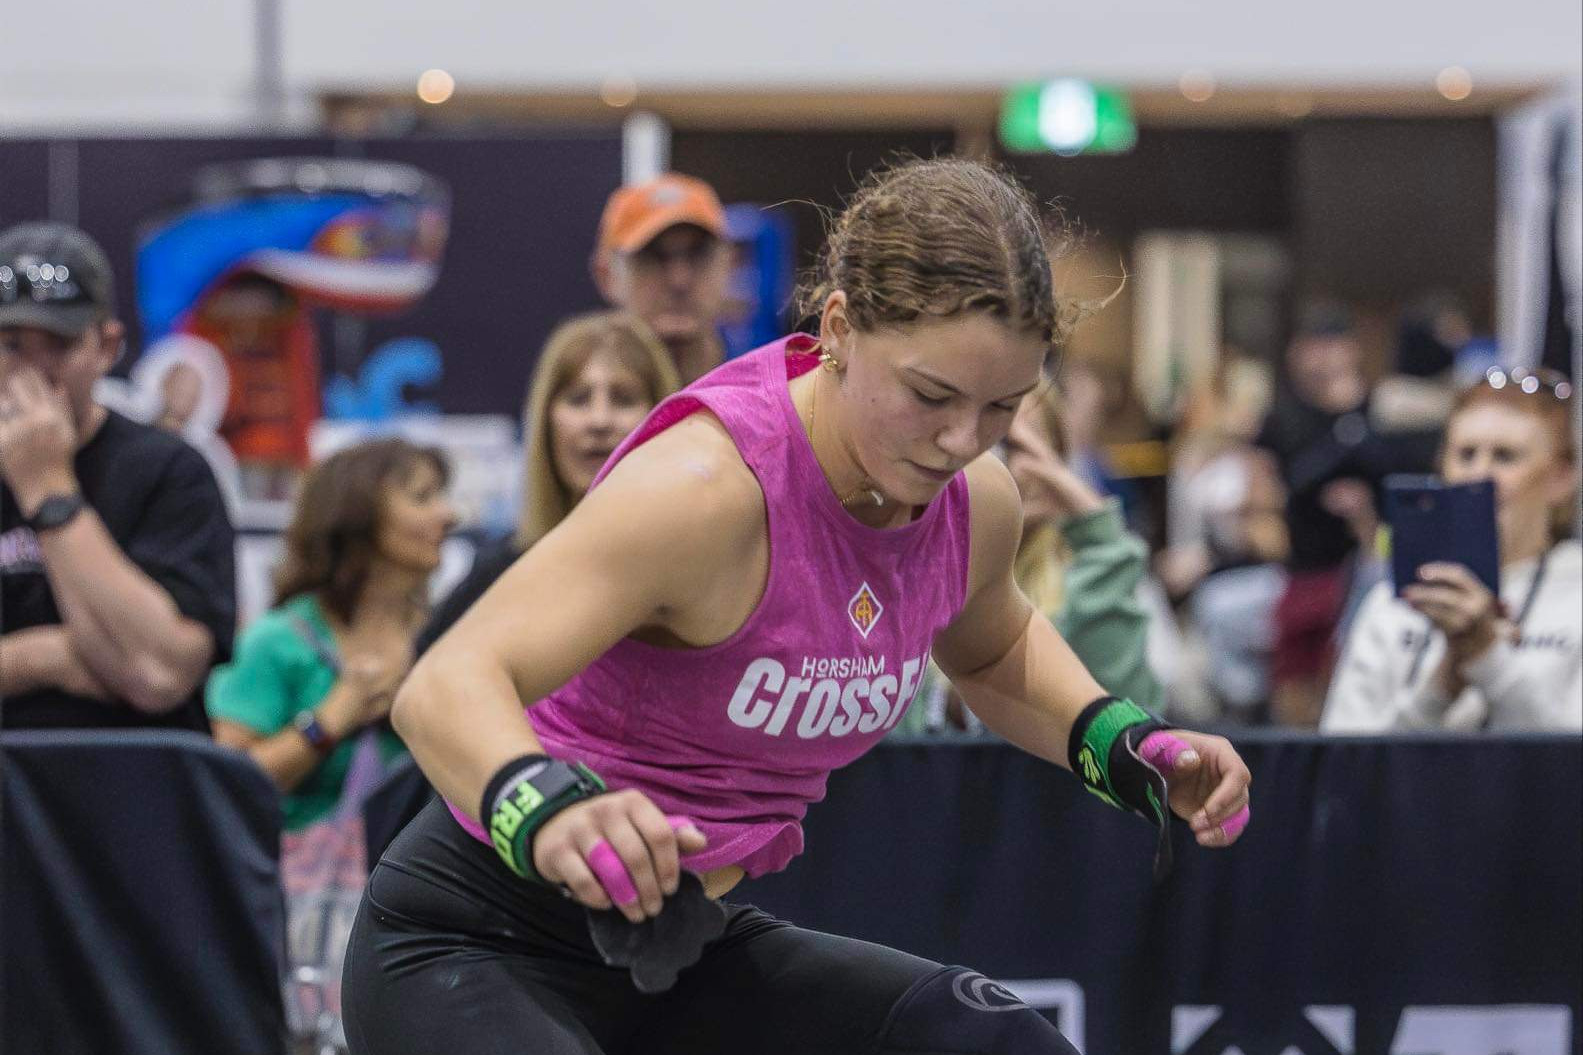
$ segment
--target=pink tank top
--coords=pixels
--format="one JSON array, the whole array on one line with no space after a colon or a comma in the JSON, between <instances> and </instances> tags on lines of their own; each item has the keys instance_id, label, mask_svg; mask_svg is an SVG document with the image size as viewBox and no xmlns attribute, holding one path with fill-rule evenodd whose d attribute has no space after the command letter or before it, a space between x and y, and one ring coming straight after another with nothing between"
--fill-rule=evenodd
<instances>
[{"instance_id":1,"label":"pink tank top","mask_svg":"<svg viewBox=\"0 0 1583 1055\"><path fill-rule=\"evenodd\" d=\"M915 521L898 528L875 530L845 513L823 476L790 397L787 381L818 366L811 338L795 334L729 362L660 404L610 457L600 479L629 451L694 412L706 409L722 422L766 495L770 564L764 595L741 628L726 641L701 649L668 649L624 638L564 686L526 710L534 729L550 756L586 762L614 789L639 788L664 812L691 816L708 839L707 849L683 859L686 867L699 873L735 863L753 877L782 869L803 847L801 823L809 804L823 799L829 772L861 756L896 724L917 692L935 636L964 605L969 557L969 498L965 478L959 473ZM481 828L452 807L453 814L477 839L488 841Z\"/></svg>"}]
</instances>

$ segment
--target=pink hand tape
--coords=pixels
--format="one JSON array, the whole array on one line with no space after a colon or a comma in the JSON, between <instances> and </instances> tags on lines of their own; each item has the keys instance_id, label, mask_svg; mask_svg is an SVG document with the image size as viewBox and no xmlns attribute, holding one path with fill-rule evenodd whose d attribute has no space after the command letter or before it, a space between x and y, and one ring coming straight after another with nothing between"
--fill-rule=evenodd
<instances>
[{"instance_id":1,"label":"pink hand tape","mask_svg":"<svg viewBox=\"0 0 1583 1055\"><path fill-rule=\"evenodd\" d=\"M1193 749L1188 743L1166 730L1160 730L1148 735L1140 744L1139 755L1145 761L1166 773L1173 771L1180 756L1184 753Z\"/></svg>"},{"instance_id":2,"label":"pink hand tape","mask_svg":"<svg viewBox=\"0 0 1583 1055\"><path fill-rule=\"evenodd\" d=\"M639 895L624 863L608 841L601 840L588 853L587 860L590 867L613 902L618 905L626 905L639 901Z\"/></svg>"},{"instance_id":3,"label":"pink hand tape","mask_svg":"<svg viewBox=\"0 0 1583 1055\"><path fill-rule=\"evenodd\" d=\"M600 840L587 855L588 864L606 892L617 906L637 902L640 896L623 861L607 840ZM673 831L697 826L692 819L681 815L666 815Z\"/></svg>"},{"instance_id":4,"label":"pink hand tape","mask_svg":"<svg viewBox=\"0 0 1583 1055\"><path fill-rule=\"evenodd\" d=\"M1249 805L1244 805L1238 812L1224 822L1220 826L1227 838L1233 838L1247 826L1252 816Z\"/></svg>"}]
</instances>

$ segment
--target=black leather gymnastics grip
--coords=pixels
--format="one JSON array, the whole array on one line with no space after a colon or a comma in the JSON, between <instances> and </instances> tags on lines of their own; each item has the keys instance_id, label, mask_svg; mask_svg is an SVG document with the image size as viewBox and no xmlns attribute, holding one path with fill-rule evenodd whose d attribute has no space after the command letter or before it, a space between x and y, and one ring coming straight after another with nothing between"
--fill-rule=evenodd
<instances>
[{"instance_id":1,"label":"black leather gymnastics grip","mask_svg":"<svg viewBox=\"0 0 1583 1055\"><path fill-rule=\"evenodd\" d=\"M607 965L628 968L637 990L649 994L664 992L674 985L680 971L698 962L706 945L723 935L726 924L726 909L706 895L697 876L684 870L676 893L666 898L660 914L634 925L619 910L587 911L588 927L596 948Z\"/></svg>"}]
</instances>

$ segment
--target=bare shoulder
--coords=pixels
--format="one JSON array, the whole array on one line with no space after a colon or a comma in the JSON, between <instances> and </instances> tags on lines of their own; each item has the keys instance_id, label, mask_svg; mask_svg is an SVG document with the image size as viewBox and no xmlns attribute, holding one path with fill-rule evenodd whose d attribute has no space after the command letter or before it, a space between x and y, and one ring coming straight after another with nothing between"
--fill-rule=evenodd
<instances>
[{"instance_id":1,"label":"bare shoulder","mask_svg":"<svg viewBox=\"0 0 1583 1055\"><path fill-rule=\"evenodd\" d=\"M1013 520L1020 529L1021 503L1019 491L1011 474L1003 462L992 453L985 453L972 462L963 470L968 483L973 515L976 521L980 516L988 516L996 521Z\"/></svg>"},{"instance_id":2,"label":"bare shoulder","mask_svg":"<svg viewBox=\"0 0 1583 1055\"><path fill-rule=\"evenodd\" d=\"M763 502L756 480L717 421L697 416L685 419L629 452L552 530L531 546L453 629L510 657L521 692L542 692L562 682L620 638L649 627L687 641L711 641L716 627L705 618L730 609L731 589L744 590L742 571L765 546ZM557 673L545 683L544 670Z\"/></svg>"},{"instance_id":3,"label":"bare shoulder","mask_svg":"<svg viewBox=\"0 0 1583 1055\"><path fill-rule=\"evenodd\" d=\"M724 550L728 553L759 540L766 515L763 492L722 423L705 411L685 418L628 453L574 511L573 517L617 517L632 529L677 543L676 555Z\"/></svg>"},{"instance_id":4,"label":"bare shoulder","mask_svg":"<svg viewBox=\"0 0 1583 1055\"><path fill-rule=\"evenodd\" d=\"M1010 568L1021 540L1022 526L1022 509L1020 495L1014 480L1003 462L992 454L985 453L968 465L964 471L968 484L970 500L971 549L970 594L986 581Z\"/></svg>"}]
</instances>

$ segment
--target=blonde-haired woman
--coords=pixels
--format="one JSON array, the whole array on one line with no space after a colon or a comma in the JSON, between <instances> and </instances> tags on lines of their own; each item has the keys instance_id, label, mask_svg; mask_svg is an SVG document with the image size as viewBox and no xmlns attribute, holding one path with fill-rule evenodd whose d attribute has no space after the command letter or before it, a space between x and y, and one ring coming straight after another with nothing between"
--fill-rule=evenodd
<instances>
[{"instance_id":1,"label":"blonde-haired woman","mask_svg":"<svg viewBox=\"0 0 1583 1055\"><path fill-rule=\"evenodd\" d=\"M553 330L536 364L524 408L525 467L523 505L515 533L497 547L479 553L470 572L438 606L416 645L420 654L453 624L518 557L561 522L582 497L609 455L661 399L680 389L679 375L666 349L639 318L626 312L600 311L571 317Z\"/></svg>"}]
</instances>

